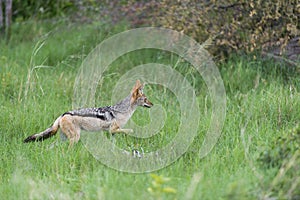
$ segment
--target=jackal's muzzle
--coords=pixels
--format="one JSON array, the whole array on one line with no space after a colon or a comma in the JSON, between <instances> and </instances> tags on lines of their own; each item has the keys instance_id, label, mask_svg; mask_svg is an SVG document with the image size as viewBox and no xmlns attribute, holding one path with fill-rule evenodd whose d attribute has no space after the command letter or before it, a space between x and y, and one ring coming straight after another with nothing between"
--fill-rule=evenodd
<instances>
[{"instance_id":1,"label":"jackal's muzzle","mask_svg":"<svg viewBox=\"0 0 300 200\"><path fill-rule=\"evenodd\" d=\"M143 107L150 108L153 106L153 102L152 104L146 97L143 105Z\"/></svg>"}]
</instances>

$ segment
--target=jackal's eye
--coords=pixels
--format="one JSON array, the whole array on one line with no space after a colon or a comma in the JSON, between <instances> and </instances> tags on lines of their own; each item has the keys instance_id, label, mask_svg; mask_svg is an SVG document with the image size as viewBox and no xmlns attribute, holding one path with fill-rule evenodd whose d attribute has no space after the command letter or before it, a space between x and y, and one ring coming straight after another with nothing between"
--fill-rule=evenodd
<instances>
[{"instance_id":1,"label":"jackal's eye","mask_svg":"<svg viewBox=\"0 0 300 200\"><path fill-rule=\"evenodd\" d=\"M143 95L143 89L141 87L139 90L139 94L142 95Z\"/></svg>"}]
</instances>

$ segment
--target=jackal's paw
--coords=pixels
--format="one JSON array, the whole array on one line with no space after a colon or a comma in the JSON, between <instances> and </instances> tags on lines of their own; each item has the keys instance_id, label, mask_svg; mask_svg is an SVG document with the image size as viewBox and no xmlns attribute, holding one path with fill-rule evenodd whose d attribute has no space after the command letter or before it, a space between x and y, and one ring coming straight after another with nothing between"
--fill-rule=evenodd
<instances>
[{"instance_id":1,"label":"jackal's paw","mask_svg":"<svg viewBox=\"0 0 300 200\"><path fill-rule=\"evenodd\" d=\"M134 132L133 129L127 129L126 133L133 133Z\"/></svg>"},{"instance_id":2,"label":"jackal's paw","mask_svg":"<svg viewBox=\"0 0 300 200\"><path fill-rule=\"evenodd\" d=\"M122 132L126 134L131 133L133 133L133 130L131 129L120 129L119 132Z\"/></svg>"}]
</instances>

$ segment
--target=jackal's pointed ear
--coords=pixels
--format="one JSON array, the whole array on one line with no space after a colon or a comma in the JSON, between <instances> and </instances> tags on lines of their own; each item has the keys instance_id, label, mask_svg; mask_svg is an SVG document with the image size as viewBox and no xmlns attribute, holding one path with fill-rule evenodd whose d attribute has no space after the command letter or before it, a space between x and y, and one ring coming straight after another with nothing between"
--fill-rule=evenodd
<instances>
[{"instance_id":1,"label":"jackal's pointed ear","mask_svg":"<svg viewBox=\"0 0 300 200\"><path fill-rule=\"evenodd\" d=\"M140 96L140 92L143 86L139 80L137 80L136 83L131 92L131 105L135 100L136 102L136 99Z\"/></svg>"},{"instance_id":2,"label":"jackal's pointed ear","mask_svg":"<svg viewBox=\"0 0 300 200\"><path fill-rule=\"evenodd\" d=\"M140 81L141 80L137 80L131 92L131 94L138 93L138 90L142 88L143 88L143 86Z\"/></svg>"}]
</instances>

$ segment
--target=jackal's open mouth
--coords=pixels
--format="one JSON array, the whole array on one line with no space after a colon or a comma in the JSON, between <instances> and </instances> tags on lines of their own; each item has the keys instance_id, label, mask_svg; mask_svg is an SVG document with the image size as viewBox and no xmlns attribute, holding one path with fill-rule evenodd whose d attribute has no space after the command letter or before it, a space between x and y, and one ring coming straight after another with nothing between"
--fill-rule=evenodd
<instances>
[{"instance_id":1,"label":"jackal's open mouth","mask_svg":"<svg viewBox=\"0 0 300 200\"><path fill-rule=\"evenodd\" d=\"M153 106L152 102L151 104L144 104L143 106L147 108L151 108Z\"/></svg>"}]
</instances>

